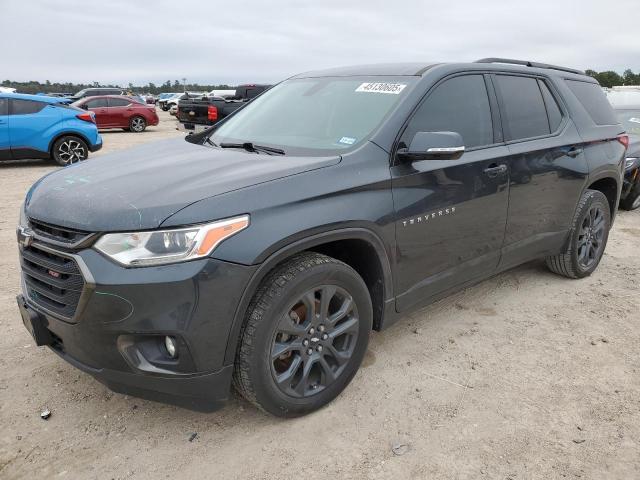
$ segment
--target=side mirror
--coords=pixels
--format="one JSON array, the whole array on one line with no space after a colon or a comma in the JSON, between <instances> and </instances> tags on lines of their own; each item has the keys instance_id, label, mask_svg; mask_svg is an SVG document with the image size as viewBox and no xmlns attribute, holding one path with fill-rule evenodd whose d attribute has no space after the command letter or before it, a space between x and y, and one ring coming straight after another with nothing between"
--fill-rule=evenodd
<instances>
[{"instance_id":1,"label":"side mirror","mask_svg":"<svg viewBox=\"0 0 640 480\"><path fill-rule=\"evenodd\" d=\"M448 160L455 160L460 158L463 154L465 149L461 135L456 132L417 132L415 135L408 148L399 149L397 153L400 158L412 161L435 159Z\"/></svg>"}]
</instances>

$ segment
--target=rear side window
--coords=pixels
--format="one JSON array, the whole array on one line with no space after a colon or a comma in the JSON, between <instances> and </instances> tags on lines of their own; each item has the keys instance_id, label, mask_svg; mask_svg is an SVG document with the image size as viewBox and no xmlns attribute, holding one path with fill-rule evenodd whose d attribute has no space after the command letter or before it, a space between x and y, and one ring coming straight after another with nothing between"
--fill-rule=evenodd
<instances>
[{"instance_id":1,"label":"rear side window","mask_svg":"<svg viewBox=\"0 0 640 480\"><path fill-rule=\"evenodd\" d=\"M539 81L540 87L544 100L547 111L549 122L551 132L555 132L558 128L562 120L562 113L555 98L544 81Z\"/></svg>"},{"instance_id":2,"label":"rear side window","mask_svg":"<svg viewBox=\"0 0 640 480\"><path fill-rule=\"evenodd\" d=\"M38 113L40 111L47 105L42 102L27 100L11 99L11 115L21 115Z\"/></svg>"},{"instance_id":3,"label":"rear side window","mask_svg":"<svg viewBox=\"0 0 640 480\"><path fill-rule=\"evenodd\" d=\"M108 98L108 103L110 107L121 107L129 105L132 101L128 99L120 99Z\"/></svg>"},{"instance_id":4,"label":"rear side window","mask_svg":"<svg viewBox=\"0 0 640 480\"><path fill-rule=\"evenodd\" d=\"M0 115L8 115L8 99L2 98L0 98Z\"/></svg>"},{"instance_id":5,"label":"rear side window","mask_svg":"<svg viewBox=\"0 0 640 480\"><path fill-rule=\"evenodd\" d=\"M506 140L515 140L536 137L550 134L549 123L541 91L536 78L504 75L496 75L497 87L501 95L503 104L503 116Z\"/></svg>"},{"instance_id":6,"label":"rear side window","mask_svg":"<svg viewBox=\"0 0 640 480\"><path fill-rule=\"evenodd\" d=\"M565 80L568 86L591 117L595 124L600 125L614 125L618 123L613 110L600 86L594 83L570 80Z\"/></svg>"},{"instance_id":7,"label":"rear side window","mask_svg":"<svg viewBox=\"0 0 640 480\"><path fill-rule=\"evenodd\" d=\"M440 84L435 89L419 107L409 123L401 138L401 142L407 148L417 132L427 132L446 131L457 132L462 136L465 147L470 148L493 144L493 130L490 106L484 79L482 75L464 75L447 80Z\"/></svg>"},{"instance_id":8,"label":"rear side window","mask_svg":"<svg viewBox=\"0 0 640 480\"><path fill-rule=\"evenodd\" d=\"M92 99L86 102L85 104L87 108L102 108L107 107L107 100L103 98L95 98L97 99Z\"/></svg>"}]
</instances>

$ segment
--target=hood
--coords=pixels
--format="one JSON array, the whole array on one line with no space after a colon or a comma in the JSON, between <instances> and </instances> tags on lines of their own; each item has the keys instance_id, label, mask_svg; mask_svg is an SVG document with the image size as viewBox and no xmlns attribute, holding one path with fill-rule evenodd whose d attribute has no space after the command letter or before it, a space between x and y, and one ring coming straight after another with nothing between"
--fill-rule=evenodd
<instances>
[{"instance_id":1,"label":"hood","mask_svg":"<svg viewBox=\"0 0 640 480\"><path fill-rule=\"evenodd\" d=\"M27 195L25 206L28 217L54 225L91 232L140 230L157 228L164 220L183 208L197 201L247 187L339 163L341 157L296 157L249 153L241 150L212 148L187 142L181 139L157 142L93 159L58 170L42 178L33 185ZM202 222L214 219L202 218Z\"/></svg>"}]
</instances>

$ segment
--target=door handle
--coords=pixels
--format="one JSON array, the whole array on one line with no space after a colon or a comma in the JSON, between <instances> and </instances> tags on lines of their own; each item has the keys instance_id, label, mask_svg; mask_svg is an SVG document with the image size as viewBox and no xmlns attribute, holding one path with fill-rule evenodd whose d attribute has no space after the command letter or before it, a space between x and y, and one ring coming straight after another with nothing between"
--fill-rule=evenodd
<instances>
[{"instance_id":1,"label":"door handle","mask_svg":"<svg viewBox=\"0 0 640 480\"><path fill-rule=\"evenodd\" d=\"M503 164L499 165L495 164L491 164L490 166L483 170L483 171L488 177L493 178L497 177L499 175L503 174L507 172L507 165Z\"/></svg>"},{"instance_id":2,"label":"door handle","mask_svg":"<svg viewBox=\"0 0 640 480\"><path fill-rule=\"evenodd\" d=\"M565 154L568 156L574 158L581 154L583 152L583 148L573 147Z\"/></svg>"}]
</instances>

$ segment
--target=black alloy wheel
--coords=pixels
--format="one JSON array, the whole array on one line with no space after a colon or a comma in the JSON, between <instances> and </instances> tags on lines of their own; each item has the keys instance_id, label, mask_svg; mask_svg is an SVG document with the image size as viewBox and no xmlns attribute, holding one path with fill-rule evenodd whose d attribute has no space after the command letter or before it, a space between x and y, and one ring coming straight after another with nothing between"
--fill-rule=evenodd
<instances>
[{"instance_id":1,"label":"black alloy wheel","mask_svg":"<svg viewBox=\"0 0 640 480\"><path fill-rule=\"evenodd\" d=\"M351 296L343 289L334 285L322 285L306 291L280 318L272 343L271 352L273 377L279 389L285 394L299 398L318 394L337 379L343 372L354 351L358 335L359 320L357 308Z\"/></svg>"}]
</instances>

